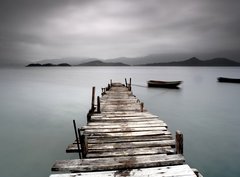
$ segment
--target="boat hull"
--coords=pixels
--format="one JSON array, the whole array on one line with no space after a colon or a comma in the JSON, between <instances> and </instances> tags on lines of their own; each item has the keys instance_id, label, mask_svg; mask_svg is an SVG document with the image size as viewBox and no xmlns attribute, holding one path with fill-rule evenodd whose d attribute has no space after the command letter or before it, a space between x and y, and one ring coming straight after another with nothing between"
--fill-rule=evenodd
<instances>
[{"instance_id":1,"label":"boat hull","mask_svg":"<svg viewBox=\"0 0 240 177\"><path fill-rule=\"evenodd\" d=\"M183 82L181 81L161 81L151 80L146 83L148 83L148 87L155 87L170 88L178 88L178 86Z\"/></svg>"},{"instance_id":2,"label":"boat hull","mask_svg":"<svg viewBox=\"0 0 240 177\"><path fill-rule=\"evenodd\" d=\"M220 82L234 83L240 83L240 79L235 78L231 78L219 77L218 80Z\"/></svg>"}]
</instances>

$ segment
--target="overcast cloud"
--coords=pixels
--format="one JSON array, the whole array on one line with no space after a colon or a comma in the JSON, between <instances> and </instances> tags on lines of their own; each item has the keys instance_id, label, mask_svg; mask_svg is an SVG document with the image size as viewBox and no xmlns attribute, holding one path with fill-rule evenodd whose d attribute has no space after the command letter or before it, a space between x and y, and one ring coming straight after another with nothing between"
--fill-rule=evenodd
<instances>
[{"instance_id":1,"label":"overcast cloud","mask_svg":"<svg viewBox=\"0 0 240 177\"><path fill-rule=\"evenodd\" d=\"M189 57L196 56L201 58L222 57L226 57L240 61L240 1L234 0L20 0L2 0L0 8L0 56L1 64L12 63L20 63L26 61L35 61L43 59L70 57L78 57L83 56L101 58L113 58L122 56L133 57L159 53L164 55L171 54L184 54Z\"/></svg>"}]
</instances>

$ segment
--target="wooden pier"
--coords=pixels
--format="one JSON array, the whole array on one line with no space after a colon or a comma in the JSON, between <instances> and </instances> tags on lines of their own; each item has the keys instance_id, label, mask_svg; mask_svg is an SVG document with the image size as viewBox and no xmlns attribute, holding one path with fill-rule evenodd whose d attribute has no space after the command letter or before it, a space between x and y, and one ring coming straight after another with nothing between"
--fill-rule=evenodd
<instances>
[{"instance_id":1,"label":"wooden pier","mask_svg":"<svg viewBox=\"0 0 240 177\"><path fill-rule=\"evenodd\" d=\"M125 84L110 82L106 88L102 88L102 96L95 99L95 86L92 90L92 104L87 117L88 121L87 125L77 129L74 121L76 140L66 148L66 152L71 153L79 153L79 159L65 160L57 160L51 169L59 174L53 174L49 177L120 177L124 176L139 177L165 177L169 176L182 177L194 177L201 176L197 171L190 168L185 162L183 154L183 134L178 130L174 138L169 130L166 123L159 119L159 117L150 113L144 108L144 104L140 102L138 98L133 95L131 87L131 79L129 83L125 79Z\"/></svg>"}]
</instances>

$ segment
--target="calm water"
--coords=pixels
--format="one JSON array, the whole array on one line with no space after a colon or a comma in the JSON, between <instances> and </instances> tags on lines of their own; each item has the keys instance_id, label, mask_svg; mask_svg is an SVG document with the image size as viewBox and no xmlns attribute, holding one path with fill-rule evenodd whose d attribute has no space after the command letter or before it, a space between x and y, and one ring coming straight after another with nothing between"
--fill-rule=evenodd
<instances>
[{"instance_id":1,"label":"calm water","mask_svg":"<svg viewBox=\"0 0 240 177\"><path fill-rule=\"evenodd\" d=\"M74 136L71 120L76 119L79 126L86 124L86 114L90 107L91 87L96 86L99 95L101 87L105 87L109 80L124 82L124 78L132 78L134 94L144 102L147 109L157 115L166 122L173 133L178 129L184 133L184 153L188 164L192 167L198 168L205 177L239 177L240 173L239 163L240 151L240 84L228 84L215 82L218 76L235 77L240 78L240 68L188 67L74 67L70 68L34 68L0 69L0 160L0 177L38 177L49 176L51 167L55 160L76 158L77 156L65 153L65 149L68 144L72 143ZM184 80L180 90L152 89L145 87L148 79L167 80Z\"/></svg>"}]
</instances>

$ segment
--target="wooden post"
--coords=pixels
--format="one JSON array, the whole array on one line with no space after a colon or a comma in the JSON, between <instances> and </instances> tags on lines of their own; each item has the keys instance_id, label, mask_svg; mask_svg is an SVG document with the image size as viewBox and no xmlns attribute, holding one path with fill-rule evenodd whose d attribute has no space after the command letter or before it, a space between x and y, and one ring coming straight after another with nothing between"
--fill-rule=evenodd
<instances>
[{"instance_id":1,"label":"wooden post","mask_svg":"<svg viewBox=\"0 0 240 177\"><path fill-rule=\"evenodd\" d=\"M128 87L127 80L125 77L125 83L126 87Z\"/></svg>"},{"instance_id":2,"label":"wooden post","mask_svg":"<svg viewBox=\"0 0 240 177\"><path fill-rule=\"evenodd\" d=\"M92 103L91 107L92 113L94 111L95 107L94 108L95 98L95 87L92 87Z\"/></svg>"},{"instance_id":3,"label":"wooden post","mask_svg":"<svg viewBox=\"0 0 240 177\"><path fill-rule=\"evenodd\" d=\"M77 143L78 151L79 155L79 159L83 158L81 156L80 144L79 139L77 132L76 123L74 119L73 122L73 123L75 134L76 139Z\"/></svg>"},{"instance_id":4,"label":"wooden post","mask_svg":"<svg viewBox=\"0 0 240 177\"><path fill-rule=\"evenodd\" d=\"M183 135L181 131L177 130L176 133L176 153L179 154L183 154Z\"/></svg>"},{"instance_id":5,"label":"wooden post","mask_svg":"<svg viewBox=\"0 0 240 177\"><path fill-rule=\"evenodd\" d=\"M82 158L86 158L87 153L88 149L87 138L83 133L82 135L80 129L78 129L78 133L80 138L81 147L82 153Z\"/></svg>"},{"instance_id":6,"label":"wooden post","mask_svg":"<svg viewBox=\"0 0 240 177\"><path fill-rule=\"evenodd\" d=\"M129 80L129 88L128 86L130 92L131 90L131 77Z\"/></svg>"},{"instance_id":7,"label":"wooden post","mask_svg":"<svg viewBox=\"0 0 240 177\"><path fill-rule=\"evenodd\" d=\"M91 109L90 109L87 115L87 122L90 122L91 121L92 111Z\"/></svg>"},{"instance_id":8,"label":"wooden post","mask_svg":"<svg viewBox=\"0 0 240 177\"><path fill-rule=\"evenodd\" d=\"M100 97L98 95L97 100L97 113L98 113L102 112L100 110Z\"/></svg>"},{"instance_id":9,"label":"wooden post","mask_svg":"<svg viewBox=\"0 0 240 177\"><path fill-rule=\"evenodd\" d=\"M140 104L140 111L143 112L144 104L142 101Z\"/></svg>"},{"instance_id":10,"label":"wooden post","mask_svg":"<svg viewBox=\"0 0 240 177\"><path fill-rule=\"evenodd\" d=\"M110 81L110 86L112 86L112 78Z\"/></svg>"}]
</instances>

